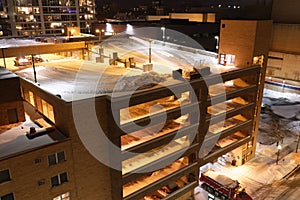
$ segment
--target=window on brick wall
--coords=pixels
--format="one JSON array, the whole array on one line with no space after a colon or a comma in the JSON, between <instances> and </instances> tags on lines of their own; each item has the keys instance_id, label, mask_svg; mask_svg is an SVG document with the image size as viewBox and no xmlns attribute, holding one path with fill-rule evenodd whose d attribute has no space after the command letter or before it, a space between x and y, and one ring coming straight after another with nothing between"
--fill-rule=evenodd
<instances>
[{"instance_id":1,"label":"window on brick wall","mask_svg":"<svg viewBox=\"0 0 300 200\"><path fill-rule=\"evenodd\" d=\"M54 110L52 105L38 96L36 96L36 106L39 112L43 113L44 115L54 123L55 123Z\"/></svg>"},{"instance_id":2,"label":"window on brick wall","mask_svg":"<svg viewBox=\"0 0 300 200\"><path fill-rule=\"evenodd\" d=\"M68 177L67 172L65 172L60 174L59 174L55 176L51 177L51 186L53 187L58 186L66 182L68 182Z\"/></svg>"},{"instance_id":3,"label":"window on brick wall","mask_svg":"<svg viewBox=\"0 0 300 200\"><path fill-rule=\"evenodd\" d=\"M7 170L0 170L0 184L4 182L10 181L11 180L10 173L9 169L5 169Z\"/></svg>"},{"instance_id":4,"label":"window on brick wall","mask_svg":"<svg viewBox=\"0 0 300 200\"><path fill-rule=\"evenodd\" d=\"M234 65L235 63L235 55L227 54L222 54L221 52L220 57L219 64L227 66L228 65Z\"/></svg>"},{"instance_id":5,"label":"window on brick wall","mask_svg":"<svg viewBox=\"0 0 300 200\"><path fill-rule=\"evenodd\" d=\"M71 199L70 196L70 192L67 192L65 193L53 198L53 200L70 200Z\"/></svg>"},{"instance_id":6,"label":"window on brick wall","mask_svg":"<svg viewBox=\"0 0 300 200\"><path fill-rule=\"evenodd\" d=\"M32 91L29 91L29 103L31 103L34 107L35 105L34 95Z\"/></svg>"},{"instance_id":7,"label":"window on brick wall","mask_svg":"<svg viewBox=\"0 0 300 200\"><path fill-rule=\"evenodd\" d=\"M14 196L13 193L9 193L9 194L4 195L0 197L0 200L14 200Z\"/></svg>"},{"instance_id":8,"label":"window on brick wall","mask_svg":"<svg viewBox=\"0 0 300 200\"><path fill-rule=\"evenodd\" d=\"M61 163L65 161L66 161L66 159L65 152L63 151L59 152L58 152L54 154L49 155L48 158L48 162L49 166L59 164L57 163Z\"/></svg>"}]
</instances>

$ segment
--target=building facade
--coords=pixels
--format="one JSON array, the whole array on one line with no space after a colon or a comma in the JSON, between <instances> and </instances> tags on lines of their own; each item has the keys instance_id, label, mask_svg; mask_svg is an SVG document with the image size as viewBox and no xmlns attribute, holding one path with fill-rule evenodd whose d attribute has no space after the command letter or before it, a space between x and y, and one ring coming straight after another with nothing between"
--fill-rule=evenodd
<instances>
[{"instance_id":1,"label":"building facade","mask_svg":"<svg viewBox=\"0 0 300 200\"><path fill-rule=\"evenodd\" d=\"M43 119L53 126L62 133L61 138L53 137L53 132L30 139L23 135L24 140L20 141L13 139L0 145L6 153L14 149L19 150L25 143L26 150L16 152L6 156L0 155L1 197L10 196L9 200L20 199L47 199L54 200L85 199L132 200L153 198L157 197L172 200L176 199L183 200L193 196L193 189L198 186L199 167L214 161L219 157L234 150L237 165L241 165L249 159L247 153L255 153L254 136L253 129L256 117L258 88L261 71L261 66L253 66L248 68L231 70L221 73L222 80L226 82L236 81L242 78L248 78L253 81L245 85L236 85L226 86L224 93L217 89L221 86L218 81L219 75L210 75L205 82L202 78L186 83L177 83L170 86L174 88L179 99L172 98L174 94L167 88L160 87L138 92L131 96L122 95L117 97L101 96L91 99L85 99L69 102L45 91L31 82L20 78L22 94L26 102L26 113L30 110L36 110L43 115ZM99 143L98 139L103 140L91 117L91 101L95 101L97 121L108 139L120 149L118 150L110 149L106 143ZM102 157L106 158L106 165L98 160L82 138L82 132L78 127L78 123L82 124L84 129L83 134L94 141ZM164 113L160 111L150 115L153 125L146 128L142 125L149 123L148 109L154 102L163 105L166 112L166 122ZM41 140L49 137L53 138L49 143L43 144ZM107 163L112 163L112 166L119 166L120 170L107 167ZM124 102L130 99L130 105L126 107ZM120 117L118 121L113 117L113 113ZM129 110L131 118L125 115ZM11 133L3 133L2 138ZM227 104L224 111L221 105ZM79 113L81 117L79 122L77 117ZM19 144L18 148L10 144ZM34 148L34 144L39 145ZM161 130L157 131L158 126Z\"/></svg>"},{"instance_id":2,"label":"building facade","mask_svg":"<svg viewBox=\"0 0 300 200\"><path fill-rule=\"evenodd\" d=\"M1 0L0 17L1 25L0 29L2 35L7 36L17 36L40 35L67 35L67 27L80 27L82 33L91 33L91 24L96 21L95 14L96 16L95 10L96 6L94 0L18 0L12 1L6 0Z\"/></svg>"},{"instance_id":3,"label":"building facade","mask_svg":"<svg viewBox=\"0 0 300 200\"><path fill-rule=\"evenodd\" d=\"M268 60L267 74L272 82L273 77L273 81L278 78L276 82L281 85L284 90L286 84L289 86L292 85L299 85L297 83L285 83L291 80L299 82L300 80L299 59L300 61L300 48L299 50L300 41L299 37L300 31L300 19L297 8L300 6L300 2L293 0L289 0L284 3L278 0L273 0L272 19L274 23L273 26L273 31L270 49ZM291 90L294 92L296 90Z\"/></svg>"},{"instance_id":4,"label":"building facade","mask_svg":"<svg viewBox=\"0 0 300 200\"><path fill-rule=\"evenodd\" d=\"M262 97L264 85L264 79L266 74L267 62L268 58L269 46L271 42L272 28L273 25L271 20L221 20L220 30L219 57L219 63L223 65L232 65L236 66L240 68L246 68L252 65L256 64L261 66L261 73L259 78L258 85L257 105L256 110L254 113L255 118L252 131L253 141L253 147L250 148L250 150L245 151L246 156L244 162L242 159L242 163L249 160L255 156L256 143L257 139L258 132L258 128L260 117L260 106L262 101ZM254 81L249 78L243 78L244 81L248 83Z\"/></svg>"},{"instance_id":5,"label":"building facade","mask_svg":"<svg viewBox=\"0 0 300 200\"><path fill-rule=\"evenodd\" d=\"M0 68L0 77L1 81L0 92L3 94L0 99L0 125L5 125L25 121L25 119L23 101L21 97L20 84L18 76L8 71L3 68ZM10 88L9 92L6 88Z\"/></svg>"}]
</instances>

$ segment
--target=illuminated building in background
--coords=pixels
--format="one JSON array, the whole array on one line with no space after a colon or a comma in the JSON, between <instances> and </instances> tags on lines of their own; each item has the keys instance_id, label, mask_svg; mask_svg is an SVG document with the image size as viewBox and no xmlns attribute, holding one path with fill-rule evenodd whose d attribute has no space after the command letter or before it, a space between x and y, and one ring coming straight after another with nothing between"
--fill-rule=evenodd
<instances>
[{"instance_id":1,"label":"illuminated building in background","mask_svg":"<svg viewBox=\"0 0 300 200\"><path fill-rule=\"evenodd\" d=\"M2 26L0 28L2 32L2 35L22 36L23 35L66 35L66 31L67 27L80 27L82 33L90 33L91 24L95 21L95 0L15 0L17 1L0 0L0 18Z\"/></svg>"}]
</instances>

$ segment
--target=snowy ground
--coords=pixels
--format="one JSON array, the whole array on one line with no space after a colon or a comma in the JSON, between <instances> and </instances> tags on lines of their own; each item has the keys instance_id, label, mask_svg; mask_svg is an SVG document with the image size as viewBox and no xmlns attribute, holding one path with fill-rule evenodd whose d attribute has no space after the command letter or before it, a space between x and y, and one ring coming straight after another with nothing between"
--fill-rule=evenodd
<instances>
[{"instance_id":1,"label":"snowy ground","mask_svg":"<svg viewBox=\"0 0 300 200\"><path fill-rule=\"evenodd\" d=\"M263 103L268 109L262 114L261 118L259 136L257 146L256 157L242 166L237 167L229 166L224 166L217 163L209 164L209 166L220 173L238 181L246 188L246 192L255 200L294 200L299 199L300 193L300 175L299 171L296 172L296 176L288 179L284 179L285 176L300 164L300 153L295 153L297 143L298 135L300 132L300 122L296 117L299 113L300 95L296 95L291 93L284 93L276 92L271 90L265 89ZM195 199L198 200L203 200L207 199L207 192L198 187L195 191L196 192ZM277 141L280 139L279 143L282 148L279 154L279 162L276 164L278 148L277 147ZM286 106L291 107L294 109L286 109ZM274 124L280 124L277 126Z\"/></svg>"},{"instance_id":2,"label":"snowy ground","mask_svg":"<svg viewBox=\"0 0 300 200\"><path fill-rule=\"evenodd\" d=\"M41 44L41 43L36 41L33 39L17 39L14 38L10 39L0 39L0 44L1 48L17 47L21 46L36 45Z\"/></svg>"}]
</instances>

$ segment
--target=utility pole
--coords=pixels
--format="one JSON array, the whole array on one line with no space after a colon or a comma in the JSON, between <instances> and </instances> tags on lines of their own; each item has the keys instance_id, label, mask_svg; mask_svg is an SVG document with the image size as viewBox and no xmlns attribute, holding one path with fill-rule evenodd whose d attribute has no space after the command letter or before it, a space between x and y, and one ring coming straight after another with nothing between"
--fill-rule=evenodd
<instances>
[{"instance_id":1,"label":"utility pole","mask_svg":"<svg viewBox=\"0 0 300 200\"><path fill-rule=\"evenodd\" d=\"M4 64L5 69L6 67L6 63L4 51L4 48L2 48L1 47L3 60Z\"/></svg>"},{"instance_id":2,"label":"utility pole","mask_svg":"<svg viewBox=\"0 0 300 200\"><path fill-rule=\"evenodd\" d=\"M151 56L152 58L151 51L151 42L153 41L149 40L149 63L151 63Z\"/></svg>"},{"instance_id":3,"label":"utility pole","mask_svg":"<svg viewBox=\"0 0 300 200\"><path fill-rule=\"evenodd\" d=\"M300 140L300 132L298 132L298 139L296 147L296 153L298 153L298 149Z\"/></svg>"},{"instance_id":4,"label":"utility pole","mask_svg":"<svg viewBox=\"0 0 300 200\"><path fill-rule=\"evenodd\" d=\"M34 56L32 53L31 57L32 61L32 65L34 73L34 79L35 83L37 83L37 79L36 75L35 64Z\"/></svg>"},{"instance_id":5,"label":"utility pole","mask_svg":"<svg viewBox=\"0 0 300 200\"><path fill-rule=\"evenodd\" d=\"M165 44L165 34L166 28L165 27L161 27L162 32L162 36L163 44Z\"/></svg>"},{"instance_id":6,"label":"utility pole","mask_svg":"<svg viewBox=\"0 0 300 200\"><path fill-rule=\"evenodd\" d=\"M277 152L277 156L276 163L278 166L279 159L280 151L282 148L280 144L277 146L278 151Z\"/></svg>"}]
</instances>

